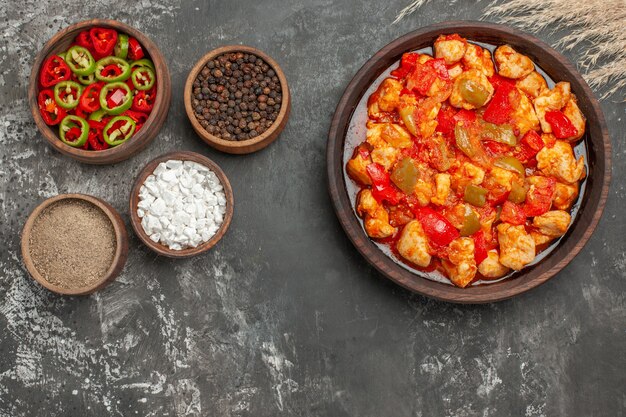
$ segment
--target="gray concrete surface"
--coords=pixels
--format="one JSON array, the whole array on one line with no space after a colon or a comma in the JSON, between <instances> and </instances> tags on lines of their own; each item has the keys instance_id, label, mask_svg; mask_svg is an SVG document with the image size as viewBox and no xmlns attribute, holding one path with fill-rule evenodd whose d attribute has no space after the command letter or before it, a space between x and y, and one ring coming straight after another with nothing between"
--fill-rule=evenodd
<instances>
[{"instance_id":1,"label":"gray concrete surface","mask_svg":"<svg viewBox=\"0 0 626 417\"><path fill-rule=\"evenodd\" d=\"M626 202L624 125L625 104L617 98L602 101L614 145L614 178L605 216L586 248L560 275L542 287L510 301L480 306L455 306L408 293L380 276L361 258L340 229L326 192L325 143L331 116L345 86L363 62L386 43L416 27L447 19L479 19L489 1L432 2L397 25L391 23L405 0L371 2L317 0L287 1L59 1L11 0L0 5L0 158L0 417L45 416L617 416L625 415L625 297L626 254L624 208ZM177 148L201 152L219 163L231 180L237 204L231 229L222 242L206 256L176 261L156 257L131 234L130 258L122 276L102 292L83 298L59 297L44 290L30 279L20 261L19 232L29 212L44 198L64 192L85 192L109 200L128 220L127 199L133 177L149 159ZM168 120L153 144L138 156L112 167L84 166L51 150L37 131L27 107L26 88L33 56L56 31L89 16L123 20L148 34L160 47L169 63L173 82L173 98ZM184 114L182 88L189 68L208 49L235 42L261 47L283 65L293 92L293 114L281 138L267 150L247 156L231 156L209 149L195 135ZM548 33L537 34L550 43L556 39ZM567 55L574 61L582 50Z\"/></svg>"}]
</instances>

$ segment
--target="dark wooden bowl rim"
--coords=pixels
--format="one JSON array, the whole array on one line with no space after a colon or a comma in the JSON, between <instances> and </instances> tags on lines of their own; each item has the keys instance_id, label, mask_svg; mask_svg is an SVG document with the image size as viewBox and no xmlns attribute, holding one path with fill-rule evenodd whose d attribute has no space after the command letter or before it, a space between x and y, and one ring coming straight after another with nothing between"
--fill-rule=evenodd
<instances>
[{"instance_id":1,"label":"dark wooden bowl rim","mask_svg":"<svg viewBox=\"0 0 626 417\"><path fill-rule=\"evenodd\" d=\"M22 257L25 265L31 277L44 287L51 291L61 294L68 295L86 295L103 288L109 283L122 271L127 259L128 251L128 237L126 229L120 215L111 205L96 197L88 195L87 194L62 194L46 199L35 208L28 218L22 231L21 244ZM36 268L32 260L30 253L30 235L33 226L36 220L44 210L53 204L64 200L80 200L89 203L103 212L109 219L114 229L116 244L116 249L112 263L107 272L101 279L89 286L71 289L61 287L48 282L39 272Z\"/></svg>"},{"instance_id":2,"label":"dark wooden bowl rim","mask_svg":"<svg viewBox=\"0 0 626 417\"><path fill-rule=\"evenodd\" d=\"M277 138L286 125L291 109L291 98L286 76L276 61L264 52L256 48L242 45L227 45L212 50L199 59L190 72L185 83L184 98L185 109L188 117L195 131L206 143L224 152L240 154L250 153L265 148ZM223 54L234 52L243 52L255 55L263 59L276 73L281 85L282 99L281 108L277 117L269 129L256 137L241 141L230 141L211 134L204 129L194 114L191 95L195 79L207 62Z\"/></svg>"},{"instance_id":3,"label":"dark wooden bowl rim","mask_svg":"<svg viewBox=\"0 0 626 417\"><path fill-rule=\"evenodd\" d=\"M60 152L84 163L97 164L104 164L120 162L131 157L143 149L153 140L166 119L171 99L171 83L169 71L165 60L159 49L146 35L125 23L114 20L92 19L75 23L63 29L57 33L48 41L37 55L33 64L30 77L28 91L29 102L32 115L39 130L50 145ZM94 26L109 27L128 34L137 39L145 49L154 63L155 67L158 86L154 107L142 129L129 141L121 145L101 151L91 151L72 147L62 142L58 136L58 126L47 126L39 112L37 100L39 91L38 79L40 68L45 59L63 49L62 45L67 44L67 39L76 36L80 31Z\"/></svg>"},{"instance_id":4,"label":"dark wooden bowl rim","mask_svg":"<svg viewBox=\"0 0 626 417\"><path fill-rule=\"evenodd\" d=\"M145 245L158 254L164 256L172 258L186 258L195 256L207 251L217 244L221 239L229 228L234 212L234 198L232 188L228 179L220 167L210 159L200 154L189 151L178 151L161 155L148 163L140 172L137 176L131 191L129 202L130 216L132 226L136 234ZM137 207L139 200L139 191L148 176L152 174L154 170L160 163L173 160L193 161L205 166L213 171L219 179L224 189L226 201L226 210L222 224L215 234L210 240L199 245L195 248L188 248L180 250L173 250L160 243L152 241L143 229L140 218L137 213Z\"/></svg>"},{"instance_id":5,"label":"dark wooden bowl rim","mask_svg":"<svg viewBox=\"0 0 626 417\"><path fill-rule=\"evenodd\" d=\"M458 303L483 303L503 300L525 292L542 284L559 272L580 252L597 226L605 206L609 188L611 169L611 147L608 132L602 111L591 90L572 64L564 57L538 38L506 26L482 22L462 21L450 21L436 24L416 30L395 40L383 48L367 61L350 82L339 102L331 124L327 149L327 162L328 186L335 211L344 230L359 252L383 275L409 290L440 300ZM589 121L586 135L589 171L586 188L579 211L567 234L563 237L558 246L542 261L515 274L512 278L495 283L470 287L463 289L426 279L407 270L379 250L364 232L351 204L344 179L343 152L346 133L352 114L365 91L378 76L401 57L402 53L432 45L438 35L457 33L471 40L499 45L506 42L528 56L549 75L557 81L569 81L578 99L578 104Z\"/></svg>"}]
</instances>

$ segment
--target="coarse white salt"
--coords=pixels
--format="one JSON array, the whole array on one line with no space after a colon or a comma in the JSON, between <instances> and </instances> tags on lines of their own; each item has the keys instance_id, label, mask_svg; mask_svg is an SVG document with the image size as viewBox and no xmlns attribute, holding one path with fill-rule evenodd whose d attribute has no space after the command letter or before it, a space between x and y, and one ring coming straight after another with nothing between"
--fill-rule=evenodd
<instances>
[{"instance_id":1,"label":"coarse white salt","mask_svg":"<svg viewBox=\"0 0 626 417\"><path fill-rule=\"evenodd\" d=\"M147 177L140 189L137 213L141 220L142 228L152 241L161 243L173 250L180 250L191 247L195 247L211 239L219 229L222 223L226 209L226 198L223 187L215 173L205 166L192 161L169 160L158 165L151 175Z\"/></svg>"}]
</instances>

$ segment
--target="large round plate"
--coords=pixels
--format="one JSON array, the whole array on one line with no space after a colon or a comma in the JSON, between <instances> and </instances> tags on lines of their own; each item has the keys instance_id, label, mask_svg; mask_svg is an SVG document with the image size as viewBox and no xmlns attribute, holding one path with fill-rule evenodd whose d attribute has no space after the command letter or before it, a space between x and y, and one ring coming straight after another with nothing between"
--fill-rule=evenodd
<instances>
[{"instance_id":1,"label":"large round plate","mask_svg":"<svg viewBox=\"0 0 626 417\"><path fill-rule=\"evenodd\" d=\"M329 191L337 215L344 230L359 252L379 271L388 278L409 290L441 300L460 303L482 303L503 300L525 292L547 281L567 265L580 251L591 236L602 214L608 193L611 167L611 146L605 121L600 107L591 90L572 64L564 57L542 41L530 35L505 26L480 22L454 21L432 25L412 32L388 44L363 65L347 87L338 105L331 124L327 148L327 165ZM586 146L588 175L575 218L567 233L553 250L540 262L514 274L508 279L495 283L468 287L463 289L428 279L414 271L410 271L379 249L375 243L368 238L354 210L347 186L344 171L344 149L346 137L352 116L363 96L381 74L398 61L403 53L431 46L439 35L457 33L471 41L497 45L509 44L522 53L527 55L550 77L557 81L570 81L572 92L578 97L578 105L587 118L587 131L584 139Z\"/></svg>"}]
</instances>

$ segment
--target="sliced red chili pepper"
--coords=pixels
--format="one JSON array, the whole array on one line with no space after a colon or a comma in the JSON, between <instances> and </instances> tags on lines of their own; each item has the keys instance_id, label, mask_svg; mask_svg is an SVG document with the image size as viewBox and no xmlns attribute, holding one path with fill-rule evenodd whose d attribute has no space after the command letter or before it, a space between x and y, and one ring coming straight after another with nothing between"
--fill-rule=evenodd
<instances>
[{"instance_id":1,"label":"sliced red chili pepper","mask_svg":"<svg viewBox=\"0 0 626 417\"><path fill-rule=\"evenodd\" d=\"M549 211L556 191L556 179L549 177L542 177L541 183L531 187L527 193L526 199L523 206L523 210L526 216L530 217L539 216Z\"/></svg>"},{"instance_id":2,"label":"sliced red chili pepper","mask_svg":"<svg viewBox=\"0 0 626 417\"><path fill-rule=\"evenodd\" d=\"M403 195L391 182L388 171L387 173L382 166L376 163L371 163L365 168L372 181L372 196L379 202L386 201L395 206L402 199Z\"/></svg>"},{"instance_id":3,"label":"sliced red chili pepper","mask_svg":"<svg viewBox=\"0 0 626 417\"><path fill-rule=\"evenodd\" d=\"M438 246L446 246L451 242L460 236L458 230L441 214L428 207L415 207L413 210L415 216L420 222L429 241Z\"/></svg>"},{"instance_id":4,"label":"sliced red chili pepper","mask_svg":"<svg viewBox=\"0 0 626 417\"><path fill-rule=\"evenodd\" d=\"M156 97L156 87L154 87L150 90L146 91L140 91L134 96L132 105L131 109L135 111L150 113L153 109Z\"/></svg>"},{"instance_id":5,"label":"sliced red chili pepper","mask_svg":"<svg viewBox=\"0 0 626 417\"><path fill-rule=\"evenodd\" d=\"M483 119L488 122L496 124L508 123L512 109L511 101L509 96L511 92L515 90L515 86L503 81L496 90L492 99L487 106L483 115Z\"/></svg>"},{"instance_id":6,"label":"sliced red chili pepper","mask_svg":"<svg viewBox=\"0 0 626 417\"><path fill-rule=\"evenodd\" d=\"M39 80L42 87L51 87L62 81L70 80L72 73L69 67L61 57L57 55L54 55L45 60L40 71L40 76Z\"/></svg>"},{"instance_id":7,"label":"sliced red chili pepper","mask_svg":"<svg viewBox=\"0 0 626 417\"><path fill-rule=\"evenodd\" d=\"M95 52L100 55L105 56L111 55L117 41L117 33L114 29L110 29L98 27L93 27L95 28L90 29L90 36L93 46Z\"/></svg>"},{"instance_id":8,"label":"sliced red chili pepper","mask_svg":"<svg viewBox=\"0 0 626 417\"><path fill-rule=\"evenodd\" d=\"M69 113L82 118L87 119L89 115L89 113L87 112L79 106L76 107L76 108L69 112Z\"/></svg>"},{"instance_id":9,"label":"sliced red chili pepper","mask_svg":"<svg viewBox=\"0 0 626 417\"><path fill-rule=\"evenodd\" d=\"M565 114L560 111L550 111L545 113L545 120L549 123L556 138L563 139L573 137L578 134L578 129L574 126L570 120Z\"/></svg>"},{"instance_id":10,"label":"sliced red chili pepper","mask_svg":"<svg viewBox=\"0 0 626 417\"><path fill-rule=\"evenodd\" d=\"M130 117L137 125L137 126L145 124L149 116L148 114L131 110L127 110L121 114Z\"/></svg>"},{"instance_id":11,"label":"sliced red chili pepper","mask_svg":"<svg viewBox=\"0 0 626 417\"><path fill-rule=\"evenodd\" d=\"M101 71L100 74L104 77L109 78L113 78L118 76L122 74L123 70L116 64L108 64L110 65L106 65ZM131 88L134 88L134 85L130 85Z\"/></svg>"},{"instance_id":12,"label":"sliced red chili pepper","mask_svg":"<svg viewBox=\"0 0 626 417\"><path fill-rule=\"evenodd\" d=\"M108 149L110 146L104 141L102 132L107 123L93 120L88 120L89 126L90 127L88 139L89 148L93 150L101 150Z\"/></svg>"},{"instance_id":13,"label":"sliced red chili pepper","mask_svg":"<svg viewBox=\"0 0 626 417\"><path fill-rule=\"evenodd\" d=\"M518 204L513 203L508 200L503 203L501 214L500 212L500 219L504 222L514 225L524 225L527 217L522 206Z\"/></svg>"},{"instance_id":14,"label":"sliced red chili pepper","mask_svg":"<svg viewBox=\"0 0 626 417\"><path fill-rule=\"evenodd\" d=\"M131 37L129 37L128 44L128 59L133 60L137 60L143 58L145 55L143 49L141 45L135 38Z\"/></svg>"},{"instance_id":15,"label":"sliced red chili pepper","mask_svg":"<svg viewBox=\"0 0 626 417\"><path fill-rule=\"evenodd\" d=\"M117 89L114 90L113 89L107 97L107 104L110 108L114 108L119 106L126 98L126 92L120 88Z\"/></svg>"},{"instance_id":16,"label":"sliced red chili pepper","mask_svg":"<svg viewBox=\"0 0 626 417\"><path fill-rule=\"evenodd\" d=\"M97 61L96 55L97 55L92 42L89 30L85 30L81 32L80 32L75 39L75 44L82 47L86 48L94 57Z\"/></svg>"},{"instance_id":17,"label":"sliced red chili pepper","mask_svg":"<svg viewBox=\"0 0 626 417\"><path fill-rule=\"evenodd\" d=\"M100 109L100 105L99 98L100 92L105 83L102 82L98 82L91 84L85 88L80 98L79 107L86 112L91 113L96 111Z\"/></svg>"},{"instance_id":18,"label":"sliced red chili pepper","mask_svg":"<svg viewBox=\"0 0 626 417\"><path fill-rule=\"evenodd\" d=\"M52 89L44 89L39 92L38 99L38 104L41 115L44 121L48 125L56 125L60 123L62 119L66 116L66 111L59 106L56 102L54 98L54 94Z\"/></svg>"},{"instance_id":19,"label":"sliced red chili pepper","mask_svg":"<svg viewBox=\"0 0 626 417\"><path fill-rule=\"evenodd\" d=\"M488 257L488 252L487 243L483 232L484 231L480 230L471 236L474 241L474 257L477 266Z\"/></svg>"}]
</instances>

